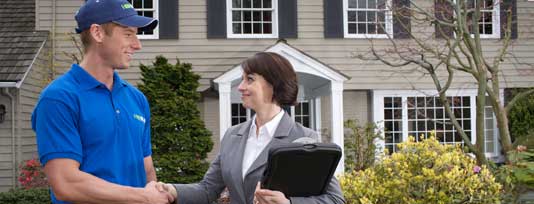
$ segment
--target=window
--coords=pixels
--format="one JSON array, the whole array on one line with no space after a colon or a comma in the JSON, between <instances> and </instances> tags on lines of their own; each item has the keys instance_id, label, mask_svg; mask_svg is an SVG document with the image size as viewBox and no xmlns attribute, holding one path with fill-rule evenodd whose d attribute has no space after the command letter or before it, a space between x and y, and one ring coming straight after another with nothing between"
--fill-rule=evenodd
<instances>
[{"instance_id":1,"label":"window","mask_svg":"<svg viewBox=\"0 0 534 204\"><path fill-rule=\"evenodd\" d=\"M375 104L375 117L378 122L382 121L384 136L384 147L391 153L396 151L396 145L407 140L408 136L413 136L417 142L429 137L431 131L435 131L436 139L443 144L458 144L463 145L463 141L460 135L448 117L438 96L429 94L425 95L418 92L404 91L399 92L377 91L374 96ZM474 141L475 137L475 124L476 90L463 93L448 98L452 110L457 120L471 140ZM495 156L499 154L499 151L495 120L492 109L489 102L488 102L485 108L485 151L488 156Z\"/></svg>"},{"instance_id":2,"label":"window","mask_svg":"<svg viewBox=\"0 0 534 204\"><path fill-rule=\"evenodd\" d=\"M240 103L235 103L231 105L231 113L232 111L231 122L232 126L246 121L248 117L247 118L247 114L248 110L244 108L242 104Z\"/></svg>"},{"instance_id":3,"label":"window","mask_svg":"<svg viewBox=\"0 0 534 204\"><path fill-rule=\"evenodd\" d=\"M278 23L277 6L278 0L227 0L227 6L228 10L227 15L227 32L229 38L278 38Z\"/></svg>"},{"instance_id":4,"label":"window","mask_svg":"<svg viewBox=\"0 0 534 204\"><path fill-rule=\"evenodd\" d=\"M134 8L138 13L138 15L154 18L158 19L158 0L128 0L128 2L132 4ZM154 29L154 30L146 32L141 32L140 30L137 34L140 40L141 39L158 39L159 35L158 36L159 26Z\"/></svg>"},{"instance_id":5,"label":"window","mask_svg":"<svg viewBox=\"0 0 534 204\"><path fill-rule=\"evenodd\" d=\"M499 10L500 6L493 0L468 0L466 5L468 10L474 8L476 4L482 1L482 5L480 11L480 18L478 21L479 32L481 38L501 38L500 31L500 19ZM474 12L469 13L467 18L470 19ZM472 26L468 26L468 27L472 33Z\"/></svg>"},{"instance_id":6,"label":"window","mask_svg":"<svg viewBox=\"0 0 534 204\"><path fill-rule=\"evenodd\" d=\"M294 108L295 115L294 117L296 122L298 122L303 125L303 126L308 128L312 128L311 123L310 103L306 101L305 101L297 104Z\"/></svg>"},{"instance_id":7,"label":"window","mask_svg":"<svg viewBox=\"0 0 534 204\"><path fill-rule=\"evenodd\" d=\"M348 38L385 38L393 33L392 24L391 0L343 0L343 6L344 10L343 14L344 28L344 35Z\"/></svg>"},{"instance_id":8,"label":"window","mask_svg":"<svg viewBox=\"0 0 534 204\"><path fill-rule=\"evenodd\" d=\"M291 106L283 107L284 111L286 111L296 122L301 123L304 127L312 128L312 122L311 107L311 103L307 101L302 101L304 102L300 102L295 106ZM231 120L232 120L231 124L236 125L245 121L252 118L255 113L253 110L244 108L243 103L232 103L231 111L232 113Z\"/></svg>"}]
</instances>

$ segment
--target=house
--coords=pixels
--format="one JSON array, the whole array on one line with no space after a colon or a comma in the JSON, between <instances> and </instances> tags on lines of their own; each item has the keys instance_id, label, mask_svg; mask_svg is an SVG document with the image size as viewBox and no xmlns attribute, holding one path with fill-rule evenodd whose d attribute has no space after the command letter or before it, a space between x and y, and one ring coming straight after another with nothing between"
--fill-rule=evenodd
<instances>
[{"instance_id":1,"label":"house","mask_svg":"<svg viewBox=\"0 0 534 204\"><path fill-rule=\"evenodd\" d=\"M386 128L383 146L393 151L396 144L407 139L408 135L427 135L430 130L437 129L441 142L451 144L462 142L451 126L443 125L446 116L435 97L436 92L432 80L418 72L400 71L376 61L363 61L354 57L355 54L369 52L371 38L376 48L386 48L390 45L384 33L389 33L397 42L406 42L410 40L397 20L391 18L390 7L377 6L385 3L390 6L408 5L408 0L131 0L132 5L142 14L160 19L160 23L157 29L149 33L139 33L143 47L134 57L135 61L130 69L121 71L121 76L134 85L140 82L139 63L150 64L157 55L163 55L172 60L176 58L193 65L193 70L201 76L199 91L203 94L198 106L206 125L213 133L214 148L210 158L218 151L219 142L226 129L251 117L252 113L241 106L239 94L236 88L240 81L240 62L257 52L264 51L276 52L288 58L297 72L299 80L299 105L287 109L296 121L319 132L323 142L333 142L343 147L343 120L355 119L361 122L378 122ZM53 57L51 61L56 72L63 73L69 68L72 61L65 53L76 53L76 48L69 37L76 26L73 16L84 0L35 0L35 30L49 31ZM533 24L530 19L534 12L534 2L507 0L505 5L512 9L512 34L514 41L511 51L525 63L532 63ZM459 76L454 82L449 93L464 125L473 138L474 131L476 90L473 77ZM484 37L485 53L494 53L498 50L502 33L501 28L508 18L500 5L484 10L486 15ZM508 60L503 63L503 88L534 87L534 69ZM486 134L486 154L492 158L500 155L494 116L488 111ZM433 34L435 30L434 26L410 24L412 30ZM434 1L415 0L418 6L431 8L435 6ZM417 110L424 110L424 118L413 112ZM491 5L492 0L484 0L487 4ZM342 161L337 172L343 169ZM376 19L383 25L377 27ZM34 92L32 97L37 97L38 92Z\"/></svg>"},{"instance_id":2,"label":"house","mask_svg":"<svg viewBox=\"0 0 534 204\"><path fill-rule=\"evenodd\" d=\"M49 31L35 31L35 0L16 0L12 1L3 1L0 7L0 192L7 190L17 184L17 168L21 161L35 157L36 147L35 135L30 126L30 116L39 94L50 78L49 72L50 44L48 39Z\"/></svg>"}]
</instances>

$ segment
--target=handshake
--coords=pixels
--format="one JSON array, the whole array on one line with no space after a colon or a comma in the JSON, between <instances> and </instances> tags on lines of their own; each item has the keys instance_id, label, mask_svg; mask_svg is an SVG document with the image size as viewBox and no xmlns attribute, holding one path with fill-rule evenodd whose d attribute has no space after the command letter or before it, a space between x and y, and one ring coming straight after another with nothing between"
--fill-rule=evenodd
<instances>
[{"instance_id":1,"label":"handshake","mask_svg":"<svg viewBox=\"0 0 534 204\"><path fill-rule=\"evenodd\" d=\"M147 198L147 203L157 204L161 204L174 203L174 202L177 197L177 192L174 186L162 182L158 182L152 181L146 185L144 190L145 190L148 200Z\"/></svg>"},{"instance_id":2,"label":"handshake","mask_svg":"<svg viewBox=\"0 0 534 204\"><path fill-rule=\"evenodd\" d=\"M158 200L152 200L148 203L156 204L154 203L163 204L170 203L174 203L177 198L177 193L176 189L173 185L160 182L151 181L146 185L145 190L149 192L154 193L153 197L158 197ZM290 204L290 201L286 198L282 192L265 189L260 189L260 183L258 183L255 190L254 195L254 204Z\"/></svg>"}]
</instances>

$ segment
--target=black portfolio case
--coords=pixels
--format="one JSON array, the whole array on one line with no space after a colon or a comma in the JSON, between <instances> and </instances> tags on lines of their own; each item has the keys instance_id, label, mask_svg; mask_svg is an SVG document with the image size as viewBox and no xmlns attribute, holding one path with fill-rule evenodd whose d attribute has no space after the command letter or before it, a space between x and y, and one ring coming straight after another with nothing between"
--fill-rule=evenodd
<instances>
[{"instance_id":1,"label":"black portfolio case","mask_svg":"<svg viewBox=\"0 0 534 204\"><path fill-rule=\"evenodd\" d=\"M318 195L322 194L329 183L335 171L341 156L341 148L335 144L325 143L302 144L300 143L292 143L276 147L270 149L269 154L268 165L264 173L262 180L262 188L267 189L275 190L283 192L286 197L301 197Z\"/></svg>"}]
</instances>

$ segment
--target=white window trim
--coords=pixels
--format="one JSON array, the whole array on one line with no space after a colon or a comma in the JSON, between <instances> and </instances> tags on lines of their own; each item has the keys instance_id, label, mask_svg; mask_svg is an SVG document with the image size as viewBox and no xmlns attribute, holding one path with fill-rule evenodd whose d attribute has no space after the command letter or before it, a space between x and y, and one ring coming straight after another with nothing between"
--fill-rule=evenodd
<instances>
[{"instance_id":1,"label":"white window trim","mask_svg":"<svg viewBox=\"0 0 534 204\"><path fill-rule=\"evenodd\" d=\"M158 23L158 26L153 30L153 34L149 35L144 34L140 35L137 35L138 39L159 39L159 29L160 25ZM153 0L153 18L159 20L159 1L157 0ZM145 10L152 11L152 9L141 9L133 8L137 11L141 11Z\"/></svg>"},{"instance_id":2,"label":"white window trim","mask_svg":"<svg viewBox=\"0 0 534 204\"><path fill-rule=\"evenodd\" d=\"M271 3L273 10L271 18L272 18L272 34L233 34L232 23L232 0L226 0L226 16L227 34L227 38L247 38L251 39L258 38L278 38L279 34L278 33L278 26L279 28L278 19L278 0L272 0ZM250 9L253 10L255 9Z\"/></svg>"},{"instance_id":3,"label":"white window trim","mask_svg":"<svg viewBox=\"0 0 534 204\"><path fill-rule=\"evenodd\" d=\"M348 0L343 0L343 20L344 34L344 38L372 38L383 39L388 38L388 34L392 39L393 37L393 21L391 5L392 5L392 0L386 0L386 8L388 8L385 14L385 18L386 26L385 30L387 34L349 34L348 31Z\"/></svg>"},{"instance_id":4,"label":"white window trim","mask_svg":"<svg viewBox=\"0 0 534 204\"><path fill-rule=\"evenodd\" d=\"M373 117L378 129L381 133L383 139L385 135L384 131L384 97L403 97L402 104L403 107L402 112L402 120L407 122L407 102L403 99L407 97L434 96L438 97L438 92L435 90L375 90L373 93ZM451 89L446 92L447 96L470 96L471 110L471 142L476 144L476 103L477 89ZM497 157L501 156L500 152L501 146L499 141L495 115L494 117L494 140L496 143L496 147L493 153L485 153L486 157ZM408 140L408 127L407 123L403 122L402 137L403 142ZM379 150L385 150L385 140L381 139L377 139L375 142ZM501 92L500 100L504 102L504 90L501 89L500 94Z\"/></svg>"},{"instance_id":5,"label":"white window trim","mask_svg":"<svg viewBox=\"0 0 534 204\"><path fill-rule=\"evenodd\" d=\"M500 6L501 0L494 0L494 3L492 15L492 34L479 34L480 38L483 39L500 39L501 37L500 9ZM474 34L470 34L472 35L470 36L474 38ZM454 33L455 38L456 37L456 33ZM456 0L454 0L454 3L456 3ZM453 13L456 15L456 12Z\"/></svg>"},{"instance_id":6,"label":"white window trim","mask_svg":"<svg viewBox=\"0 0 534 204\"><path fill-rule=\"evenodd\" d=\"M298 103L307 102L309 106L309 111L310 125L310 129L314 129L318 127L320 127L320 110L321 110L320 103L320 98L318 101L314 99L312 100L306 100L298 101ZM289 113L292 120L295 121L295 106L291 106L290 109L290 113ZM246 120L248 120L252 119L252 110L248 108L246 108ZM242 104L242 101L234 101L230 103L233 104ZM319 113L314 115L314 111ZM231 114L231 119L235 116ZM316 106L318 102L319 106Z\"/></svg>"}]
</instances>

